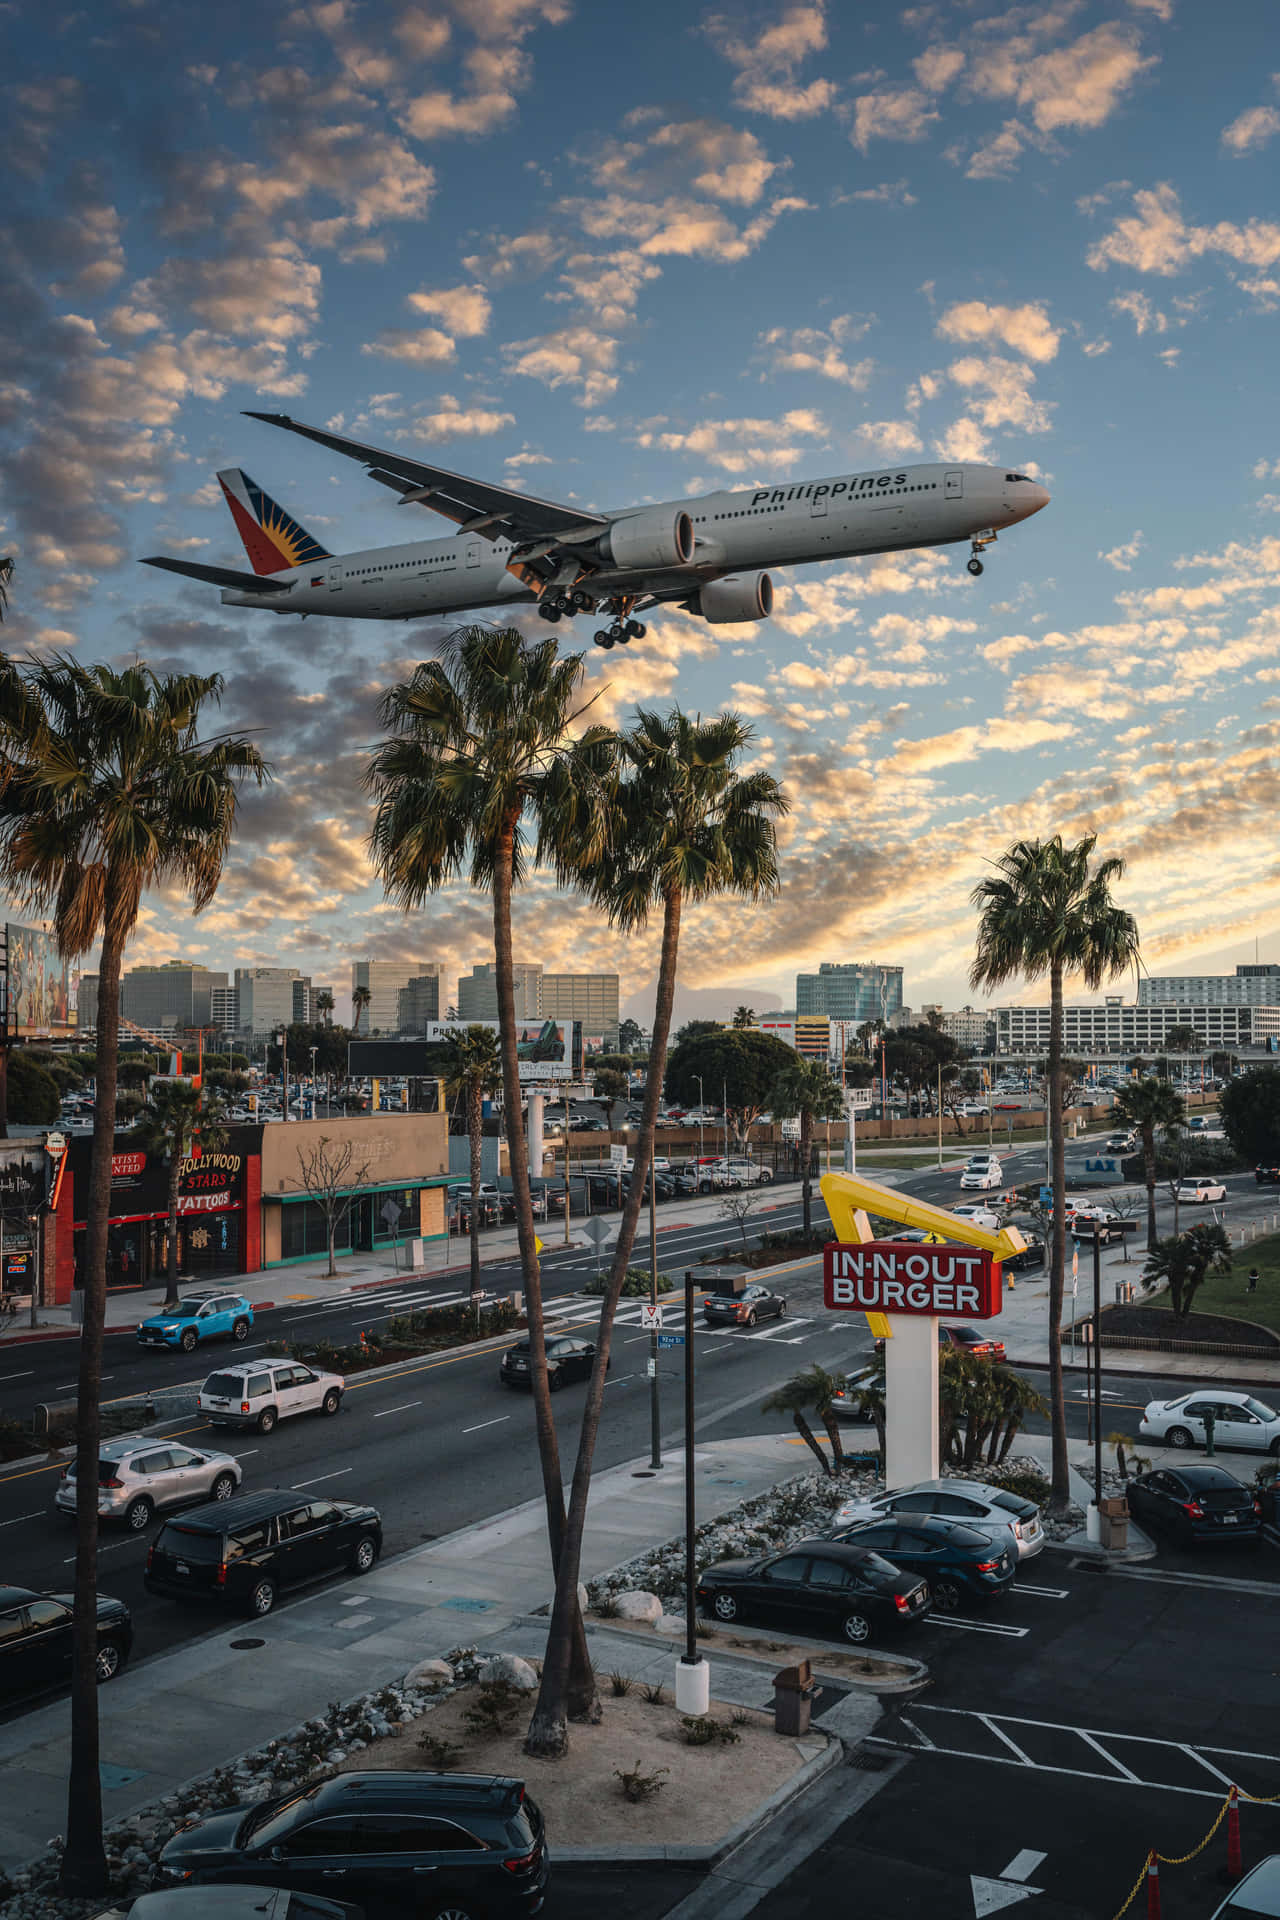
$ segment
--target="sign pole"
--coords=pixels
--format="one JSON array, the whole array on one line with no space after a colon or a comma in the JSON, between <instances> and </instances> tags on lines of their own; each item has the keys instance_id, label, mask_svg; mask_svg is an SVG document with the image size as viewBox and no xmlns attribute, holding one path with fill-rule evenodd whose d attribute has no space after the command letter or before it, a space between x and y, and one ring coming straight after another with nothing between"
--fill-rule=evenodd
<instances>
[{"instance_id":1,"label":"sign pole","mask_svg":"<svg viewBox=\"0 0 1280 1920\"><path fill-rule=\"evenodd\" d=\"M658 1350L658 1334L656 1324L650 1335L650 1361L651 1469L657 1470L662 1468L660 1433L660 1410L657 1360ZM658 1305L657 1265L656 1192L656 1177L651 1163L649 1174L650 1194L649 1198L651 1306L656 1309Z\"/></svg>"},{"instance_id":2,"label":"sign pole","mask_svg":"<svg viewBox=\"0 0 1280 1920\"><path fill-rule=\"evenodd\" d=\"M694 1471L694 1275L686 1269L684 1313L685 1349L684 1386L685 1518L685 1578L686 1646L676 1670L676 1705L679 1712L696 1716L705 1715L709 1706L709 1670L698 1649L696 1635L696 1570L695 1547L696 1509Z\"/></svg>"},{"instance_id":3,"label":"sign pole","mask_svg":"<svg viewBox=\"0 0 1280 1920\"><path fill-rule=\"evenodd\" d=\"M1102 1494L1102 1446L1101 1331L1100 1224L1096 1217L1093 1221L1093 1260L1094 1384L1095 1400L1094 1423L1095 1468L1095 1504L1100 1514Z\"/></svg>"}]
</instances>

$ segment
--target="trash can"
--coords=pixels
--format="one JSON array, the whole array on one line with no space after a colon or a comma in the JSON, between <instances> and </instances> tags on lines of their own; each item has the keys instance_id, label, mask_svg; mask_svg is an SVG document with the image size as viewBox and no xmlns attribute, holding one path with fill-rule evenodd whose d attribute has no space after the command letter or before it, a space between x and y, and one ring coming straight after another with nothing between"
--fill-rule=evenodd
<instances>
[{"instance_id":1,"label":"trash can","mask_svg":"<svg viewBox=\"0 0 1280 1920\"><path fill-rule=\"evenodd\" d=\"M811 1661L806 1660L782 1670L774 1678L774 1693L775 1731L780 1734L798 1736L809 1732L812 1700L821 1691L813 1681Z\"/></svg>"},{"instance_id":2,"label":"trash can","mask_svg":"<svg viewBox=\"0 0 1280 1920\"><path fill-rule=\"evenodd\" d=\"M1122 1496L1102 1499L1099 1506L1100 1542L1105 1549L1122 1550L1127 1546L1129 1511L1126 1499Z\"/></svg>"}]
</instances>

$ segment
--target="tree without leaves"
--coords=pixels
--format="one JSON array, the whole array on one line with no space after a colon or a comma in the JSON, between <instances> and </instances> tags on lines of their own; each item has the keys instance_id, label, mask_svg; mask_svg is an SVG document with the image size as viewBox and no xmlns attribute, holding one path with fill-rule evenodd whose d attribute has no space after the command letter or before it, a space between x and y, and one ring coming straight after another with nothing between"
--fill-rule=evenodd
<instances>
[{"instance_id":1,"label":"tree without leaves","mask_svg":"<svg viewBox=\"0 0 1280 1920\"><path fill-rule=\"evenodd\" d=\"M747 1236L747 1225L762 1200L763 1196L759 1190L748 1187L727 1190L719 1199L719 1211L738 1226L745 1260L750 1252Z\"/></svg>"},{"instance_id":2,"label":"tree without leaves","mask_svg":"<svg viewBox=\"0 0 1280 1920\"><path fill-rule=\"evenodd\" d=\"M0 622L3 621L7 607L9 590L14 569L14 559L10 556L0 557Z\"/></svg>"},{"instance_id":3,"label":"tree without leaves","mask_svg":"<svg viewBox=\"0 0 1280 1920\"><path fill-rule=\"evenodd\" d=\"M466 1118L469 1147L471 1202L469 1218L470 1290L473 1307L477 1305L481 1291L479 1246L483 1105L485 1095L498 1091L502 1083L502 1067L497 1037L491 1028L477 1024L468 1026L462 1034L450 1037L444 1075L448 1098L462 1105Z\"/></svg>"},{"instance_id":4,"label":"tree without leaves","mask_svg":"<svg viewBox=\"0 0 1280 1920\"><path fill-rule=\"evenodd\" d=\"M1097 837L1090 834L1069 848L1057 834L1049 840L1018 841L995 862L996 872L979 883L971 897L980 917L970 984L976 989L1000 988L1019 975L1029 981L1048 975L1050 984L1049 1113L1054 1212L1050 1239L1049 1338L1053 1505L1062 1512L1070 1500L1061 1335L1065 1264L1065 1149L1061 1094L1063 1059L1063 990L1066 975L1079 975L1090 992L1125 971L1138 958L1137 922L1111 899L1111 885L1124 871L1123 861L1107 858L1090 867Z\"/></svg>"},{"instance_id":5,"label":"tree without leaves","mask_svg":"<svg viewBox=\"0 0 1280 1920\"><path fill-rule=\"evenodd\" d=\"M1155 1196L1157 1177L1155 1134L1157 1130L1173 1136L1185 1124L1186 1112L1184 1100L1167 1081L1146 1076L1127 1084L1118 1091L1112 1113L1137 1129L1140 1136L1147 1196L1147 1249L1153 1249L1157 1239Z\"/></svg>"},{"instance_id":6,"label":"tree without leaves","mask_svg":"<svg viewBox=\"0 0 1280 1920\"><path fill-rule=\"evenodd\" d=\"M1199 1222L1186 1232L1159 1239L1148 1252L1143 1278L1149 1284L1162 1279L1168 1281L1172 1311L1176 1324L1183 1325L1189 1315L1196 1293L1208 1277L1230 1271L1233 1263L1229 1236L1226 1229L1218 1223Z\"/></svg>"},{"instance_id":7,"label":"tree without leaves","mask_svg":"<svg viewBox=\"0 0 1280 1920\"><path fill-rule=\"evenodd\" d=\"M157 676L141 662L120 671L55 654L21 669L0 660L0 878L16 900L52 917L58 948L67 958L83 955L100 941L95 1117L88 1198L77 1407L77 1534L68 1816L59 1887L67 1896L97 1896L108 1887L103 1843L97 1700L97 1468L111 1166L114 1139L122 962L146 890L160 886L185 891L197 913L214 899L236 819L238 786L248 778L262 785L269 773L257 749L241 736L198 737L202 708L220 699L223 683L217 674Z\"/></svg>"},{"instance_id":8,"label":"tree without leaves","mask_svg":"<svg viewBox=\"0 0 1280 1920\"><path fill-rule=\"evenodd\" d=\"M345 1223L357 1194L368 1182L371 1167L365 1162L355 1165L355 1146L352 1140L337 1142L331 1136L320 1135L313 1149L301 1145L298 1151L299 1186L320 1209L325 1220L328 1257L328 1275L335 1274L335 1244L338 1228Z\"/></svg>"},{"instance_id":9,"label":"tree without leaves","mask_svg":"<svg viewBox=\"0 0 1280 1920\"><path fill-rule=\"evenodd\" d=\"M807 1059L794 1054L779 1069L768 1091L768 1105L776 1118L799 1118L802 1192L803 1230L806 1242L812 1234L812 1142L814 1122L844 1119L844 1102L839 1085L830 1075L825 1062Z\"/></svg>"},{"instance_id":10,"label":"tree without leaves","mask_svg":"<svg viewBox=\"0 0 1280 1920\"><path fill-rule=\"evenodd\" d=\"M205 1092L185 1080L157 1081L152 1087L136 1137L145 1151L168 1160L168 1212L166 1238L166 1288L163 1310L170 1310L178 1304L178 1226L182 1164L198 1142L203 1149L216 1150L225 1143L226 1133L220 1122L223 1113L218 1095Z\"/></svg>"}]
</instances>

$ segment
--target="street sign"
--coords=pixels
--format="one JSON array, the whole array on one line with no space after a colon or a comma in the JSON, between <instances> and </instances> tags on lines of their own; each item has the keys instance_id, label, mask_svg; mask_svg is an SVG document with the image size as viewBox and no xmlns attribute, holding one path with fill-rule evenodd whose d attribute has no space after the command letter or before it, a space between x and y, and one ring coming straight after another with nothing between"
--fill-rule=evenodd
<instances>
[{"instance_id":1,"label":"street sign","mask_svg":"<svg viewBox=\"0 0 1280 1920\"><path fill-rule=\"evenodd\" d=\"M380 1211L380 1217L389 1230L397 1228L400 1222L401 1210L397 1202L388 1199Z\"/></svg>"},{"instance_id":2,"label":"street sign","mask_svg":"<svg viewBox=\"0 0 1280 1920\"><path fill-rule=\"evenodd\" d=\"M640 1325L642 1329L652 1331L660 1331L663 1326L663 1308L661 1302L642 1302L640 1310Z\"/></svg>"},{"instance_id":3,"label":"street sign","mask_svg":"<svg viewBox=\"0 0 1280 1920\"><path fill-rule=\"evenodd\" d=\"M610 1166L617 1170L625 1170L628 1154L626 1144L610 1144Z\"/></svg>"},{"instance_id":4,"label":"street sign","mask_svg":"<svg viewBox=\"0 0 1280 1920\"><path fill-rule=\"evenodd\" d=\"M657 1362L651 1356L646 1363L646 1376L651 1379L656 1377L657 1371Z\"/></svg>"},{"instance_id":5,"label":"street sign","mask_svg":"<svg viewBox=\"0 0 1280 1920\"><path fill-rule=\"evenodd\" d=\"M587 1239L595 1246L598 1251L615 1237L615 1230L597 1216L591 1216L580 1223L581 1230Z\"/></svg>"},{"instance_id":6,"label":"street sign","mask_svg":"<svg viewBox=\"0 0 1280 1920\"><path fill-rule=\"evenodd\" d=\"M667 1350L684 1347L685 1343L685 1338L683 1334L659 1333L657 1343L659 1350Z\"/></svg>"},{"instance_id":7,"label":"street sign","mask_svg":"<svg viewBox=\"0 0 1280 1920\"><path fill-rule=\"evenodd\" d=\"M1052 1186L1041 1184L1039 1191L1039 1200L1042 1205L1051 1205L1053 1202L1054 1195Z\"/></svg>"},{"instance_id":8,"label":"street sign","mask_svg":"<svg viewBox=\"0 0 1280 1920\"><path fill-rule=\"evenodd\" d=\"M989 1254L967 1246L881 1241L862 1244L828 1243L824 1250L824 1304L829 1308L884 1314L933 1315L961 1314L981 1320L1000 1314L1002 1307L1000 1266Z\"/></svg>"}]
</instances>

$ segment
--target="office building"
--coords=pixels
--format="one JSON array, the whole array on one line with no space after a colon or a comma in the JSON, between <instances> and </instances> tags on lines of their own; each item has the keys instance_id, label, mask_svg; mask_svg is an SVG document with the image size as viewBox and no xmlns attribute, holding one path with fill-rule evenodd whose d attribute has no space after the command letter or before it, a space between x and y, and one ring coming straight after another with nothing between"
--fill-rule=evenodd
<instances>
[{"instance_id":1,"label":"office building","mask_svg":"<svg viewBox=\"0 0 1280 1920\"><path fill-rule=\"evenodd\" d=\"M368 959L351 963L351 990L366 989L370 996L369 1003L356 1013L353 1003L352 1031L365 1037L373 1033L394 1034L399 1030L400 1017L399 994L413 980L428 975L441 976L441 964L427 961L396 962Z\"/></svg>"},{"instance_id":2,"label":"office building","mask_svg":"<svg viewBox=\"0 0 1280 1920\"><path fill-rule=\"evenodd\" d=\"M881 1018L887 1020L903 1008L903 968L872 963L821 963L817 973L798 974L796 981L796 1011L798 1015L824 1015L860 1023Z\"/></svg>"},{"instance_id":3,"label":"office building","mask_svg":"<svg viewBox=\"0 0 1280 1920\"><path fill-rule=\"evenodd\" d=\"M459 977L457 1009L459 1019L465 1022L497 1020L498 1016L495 964L486 962L474 966L470 975ZM516 1019L533 1020L543 1017L541 964L518 963L513 966Z\"/></svg>"},{"instance_id":4,"label":"office building","mask_svg":"<svg viewBox=\"0 0 1280 1920\"><path fill-rule=\"evenodd\" d=\"M82 973L79 977L77 989L77 1028L82 1029L97 1029L98 982L99 978L98 974Z\"/></svg>"},{"instance_id":5,"label":"office building","mask_svg":"<svg viewBox=\"0 0 1280 1920\"><path fill-rule=\"evenodd\" d=\"M1232 976L1141 976L1138 985L1138 1006L1150 1006L1175 1003L1205 1005L1265 1005L1280 1004L1280 965L1269 963L1238 965Z\"/></svg>"},{"instance_id":6,"label":"office building","mask_svg":"<svg viewBox=\"0 0 1280 1920\"><path fill-rule=\"evenodd\" d=\"M413 976L398 992L398 1031L402 1034L423 1034L428 1026L440 1019L440 973Z\"/></svg>"},{"instance_id":7,"label":"office building","mask_svg":"<svg viewBox=\"0 0 1280 1920\"><path fill-rule=\"evenodd\" d=\"M269 1036L294 1023L307 1021L311 981L295 969L267 966L236 969L235 986L237 997L237 1030L258 1037Z\"/></svg>"},{"instance_id":8,"label":"office building","mask_svg":"<svg viewBox=\"0 0 1280 1920\"><path fill-rule=\"evenodd\" d=\"M1101 1002L1064 1007L1064 1046L1068 1055L1086 1052L1110 1053L1120 1057L1153 1056L1166 1050L1166 1035L1176 1027L1192 1027L1200 1037L1206 1052L1265 1045L1272 1038L1280 1037L1280 1005L1165 1003L1153 1005L1127 1003L1116 995ZM1044 1054L1048 1049L1050 1010L1047 1005L1032 1007L999 1007L994 1010L997 1052Z\"/></svg>"},{"instance_id":9,"label":"office building","mask_svg":"<svg viewBox=\"0 0 1280 1920\"><path fill-rule=\"evenodd\" d=\"M619 976L615 973L543 973L541 979L541 1017L580 1021L588 1048L598 1041L604 1051L617 1051L620 1019L619 1002Z\"/></svg>"},{"instance_id":10,"label":"office building","mask_svg":"<svg viewBox=\"0 0 1280 1920\"><path fill-rule=\"evenodd\" d=\"M187 962L173 961L157 966L138 966L124 974L121 984L121 1016L133 1025L158 1033L211 1026L211 990L228 986L228 974Z\"/></svg>"},{"instance_id":11,"label":"office building","mask_svg":"<svg viewBox=\"0 0 1280 1920\"><path fill-rule=\"evenodd\" d=\"M994 1020L986 1010L976 1010L971 1005L956 1011L947 1011L938 1005L926 1005L921 1008L920 1021L927 1021L936 1015L941 1031L962 1046L977 1051L985 1051L994 1041Z\"/></svg>"},{"instance_id":12,"label":"office building","mask_svg":"<svg viewBox=\"0 0 1280 1920\"><path fill-rule=\"evenodd\" d=\"M211 1025L223 1032L234 1034L239 1029L239 997L237 989L233 986L211 989Z\"/></svg>"},{"instance_id":13,"label":"office building","mask_svg":"<svg viewBox=\"0 0 1280 1920\"><path fill-rule=\"evenodd\" d=\"M780 1040L804 1057L829 1063L832 1043L832 1022L824 1015L803 1015L785 1011L780 1013L762 1015L757 1024L758 1030ZM838 1028L836 1045L838 1053Z\"/></svg>"}]
</instances>

